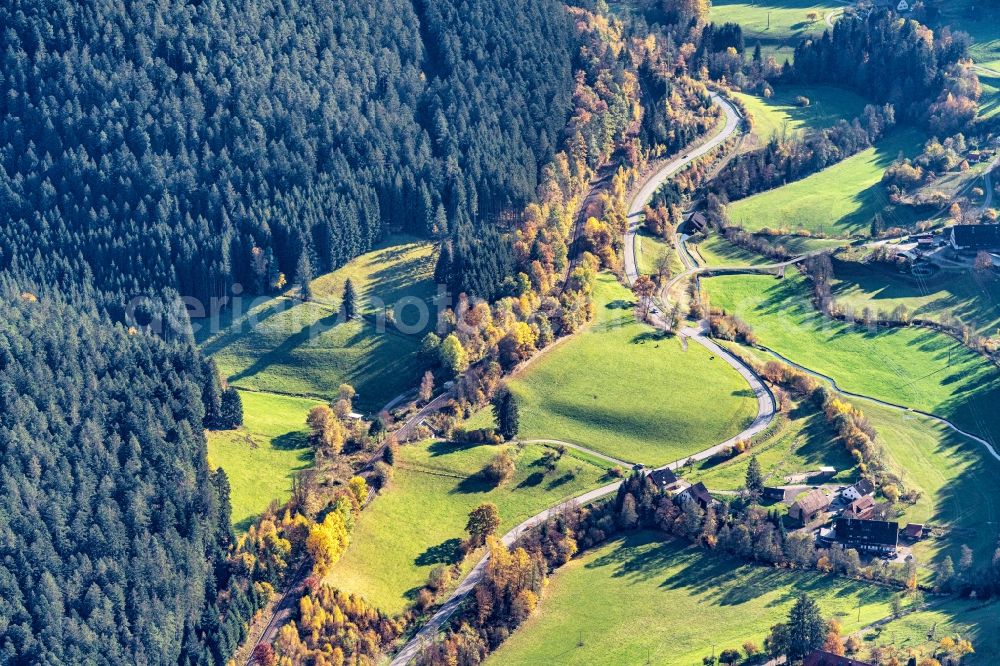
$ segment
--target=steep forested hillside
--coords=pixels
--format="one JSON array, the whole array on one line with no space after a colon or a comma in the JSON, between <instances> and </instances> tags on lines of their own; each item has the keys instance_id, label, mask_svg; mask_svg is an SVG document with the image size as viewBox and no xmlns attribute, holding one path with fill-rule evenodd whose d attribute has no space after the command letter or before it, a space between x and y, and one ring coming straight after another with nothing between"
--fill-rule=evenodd
<instances>
[{"instance_id":1,"label":"steep forested hillside","mask_svg":"<svg viewBox=\"0 0 1000 666\"><path fill-rule=\"evenodd\" d=\"M0 328L0 663L221 664L230 658L254 612L281 577L233 554L226 474L208 470L203 427L226 423L226 393L195 349L118 324L133 297L220 296L239 282L246 290L267 293L333 268L369 249L390 228L451 239L476 291L487 297L512 272L513 254L500 232L535 195L541 165L551 161L571 110L573 28L558 0L275 0L181 0L169 3L120 3L103 0L11 0L0 7Z\"/></svg>"},{"instance_id":2,"label":"steep forested hillside","mask_svg":"<svg viewBox=\"0 0 1000 666\"><path fill-rule=\"evenodd\" d=\"M802 41L795 49L794 64L789 66L785 76L791 81L822 82L846 85L879 102L892 104L901 118L925 124L933 131L942 135L965 129L975 116L981 86L967 59L970 40L967 34L945 30L936 33L915 21L898 20L890 11L875 11L863 20L836 21L832 31L826 31L820 39Z\"/></svg>"},{"instance_id":3,"label":"steep forested hillside","mask_svg":"<svg viewBox=\"0 0 1000 666\"><path fill-rule=\"evenodd\" d=\"M444 234L468 224L494 225L500 211L526 203L536 186L539 166L550 158L569 109L571 29L563 7L555 0L496 3L489 0L248 0L160 3L70 2L66 0L14 0L0 5L0 195L1 268L49 285L89 285L120 302L135 294L175 288L186 296L223 295L234 281L263 292L332 268L369 248L387 226Z\"/></svg>"},{"instance_id":4,"label":"steep forested hillside","mask_svg":"<svg viewBox=\"0 0 1000 666\"><path fill-rule=\"evenodd\" d=\"M196 659L207 652L198 636L218 625L215 568L221 567L231 537L225 476L210 473L206 461L201 388L190 380L200 378L200 362L193 354L152 337L99 323L95 317L49 299L40 300L0 288L0 609L0 663L129 664L185 663L184 654Z\"/></svg>"}]
</instances>

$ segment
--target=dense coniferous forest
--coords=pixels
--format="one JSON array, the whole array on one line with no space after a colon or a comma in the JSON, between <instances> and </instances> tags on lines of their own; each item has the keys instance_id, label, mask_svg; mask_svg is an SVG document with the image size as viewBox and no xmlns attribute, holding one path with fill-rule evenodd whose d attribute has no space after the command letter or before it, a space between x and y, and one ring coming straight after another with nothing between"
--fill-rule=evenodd
<instances>
[{"instance_id":1,"label":"dense coniferous forest","mask_svg":"<svg viewBox=\"0 0 1000 666\"><path fill-rule=\"evenodd\" d=\"M188 345L121 322L132 297L222 296L237 282L253 292L273 291L341 265L396 229L450 240L463 289L489 298L514 268L507 231L538 188L541 165L551 162L571 110L573 29L565 9L557 0L505 3L478 0L217 2L161 4L16 0L0 5L0 237L0 456L4 495L0 505L0 663L224 664L246 633L246 622L268 597L267 584L282 584L288 562L276 573L259 564L244 570L248 552L268 551L255 541L233 549L226 476L208 471L203 427L233 427L243 419L237 393L219 382L215 368Z\"/></svg>"},{"instance_id":2,"label":"dense coniferous forest","mask_svg":"<svg viewBox=\"0 0 1000 666\"><path fill-rule=\"evenodd\" d=\"M199 380L203 367L193 352L151 336L108 325L94 313L83 313L53 298L39 299L4 288L0 300L0 458L3 462L0 501L0 663L184 663L186 657L202 655L203 614L214 602L226 553L232 538L225 476L208 471Z\"/></svg>"},{"instance_id":3,"label":"dense coniferous forest","mask_svg":"<svg viewBox=\"0 0 1000 666\"><path fill-rule=\"evenodd\" d=\"M967 34L943 29L936 33L916 21L898 20L890 11L874 11L866 19L837 21L832 31L825 31L821 38L801 42L795 49L794 64L786 66L785 78L791 81L845 85L878 102L892 104L900 119L919 123L942 135L962 130L974 119L980 91L979 81L967 60L971 41Z\"/></svg>"},{"instance_id":4,"label":"dense coniferous forest","mask_svg":"<svg viewBox=\"0 0 1000 666\"><path fill-rule=\"evenodd\" d=\"M176 288L181 294L200 297L223 295L234 281L260 293L293 281L303 253L318 275L367 250L389 228L445 234L471 224L494 224L502 211L525 204L535 192L539 167L551 157L568 112L572 88L569 20L556 0L506 3L447 0L328 2L289 0L264 5L250 1L157 4L15 0L0 7L3 32L0 113L0 230L7 242L0 252L0 268L48 285L90 288L120 303L136 294Z\"/></svg>"}]
</instances>

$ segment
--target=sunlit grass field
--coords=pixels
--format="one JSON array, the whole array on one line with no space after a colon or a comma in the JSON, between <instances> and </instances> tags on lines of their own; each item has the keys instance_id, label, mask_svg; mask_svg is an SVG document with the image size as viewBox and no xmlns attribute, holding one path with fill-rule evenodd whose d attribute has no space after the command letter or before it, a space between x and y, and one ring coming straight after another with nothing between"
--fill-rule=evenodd
<instances>
[{"instance_id":1,"label":"sunlit grass field","mask_svg":"<svg viewBox=\"0 0 1000 666\"><path fill-rule=\"evenodd\" d=\"M886 226L910 226L914 221L906 214L883 210L890 202L881 182L885 169L901 154L916 155L922 148L925 137L915 130L903 128L895 130L876 145L808 177L738 201L729 206L729 214L733 222L750 231L765 229L797 231L801 230L838 237L868 235L873 217L882 211Z\"/></svg>"},{"instance_id":2,"label":"sunlit grass field","mask_svg":"<svg viewBox=\"0 0 1000 666\"><path fill-rule=\"evenodd\" d=\"M596 320L585 330L545 354L509 383L520 401L521 436L525 438L552 438L577 443L629 462L661 465L721 442L740 432L756 415L757 404L747 384L736 371L702 347L692 343L685 349L677 338L663 336L650 327L634 320L632 294L608 274L600 275L596 285Z\"/></svg>"},{"instance_id":3,"label":"sunlit grass field","mask_svg":"<svg viewBox=\"0 0 1000 666\"><path fill-rule=\"evenodd\" d=\"M725 648L739 649L747 639L761 645L772 624L783 621L799 593L807 593L817 601L825 617L840 620L846 633L889 614L889 589L807 571L789 571L747 565L720 553L708 553L673 540L661 541L662 535L640 531L612 541L586 553L554 572L537 610L486 662L491 665L518 664L669 664L679 666L697 666L715 650L716 657Z\"/></svg>"},{"instance_id":4,"label":"sunlit grass field","mask_svg":"<svg viewBox=\"0 0 1000 666\"><path fill-rule=\"evenodd\" d=\"M328 577L328 581L340 589L361 594L386 612L399 613L411 602L435 565L458 561L459 541L467 536L464 531L468 513L484 501L497 504L502 521L500 532L505 532L537 512L610 481L606 476L609 465L573 450L568 450L550 473L539 462L549 448L536 444L507 447L515 456L517 470L513 480L496 488L478 474L500 448L488 445L465 445L436 441L401 447L392 486L377 498L359 517L350 548Z\"/></svg>"},{"instance_id":5,"label":"sunlit grass field","mask_svg":"<svg viewBox=\"0 0 1000 666\"><path fill-rule=\"evenodd\" d=\"M391 305L408 296L426 303L435 295L432 273L434 260L431 244L395 237L379 249L359 257L333 273L319 277L313 283L314 301L304 302L293 297L261 298L246 304L240 312L226 311L219 331L204 330L197 334L202 350L215 359L223 375L236 387L326 399L334 397L341 382L352 384L357 391L356 408L373 413L397 395L416 386L424 367L418 356L420 330L409 336L387 326L377 327L374 315L378 301ZM339 313L344 281L350 276L359 295L359 310L367 318L345 321ZM407 307L399 320L415 325L416 308ZM433 325L437 310L429 309L427 325ZM199 326L208 326L207 322L195 322Z\"/></svg>"},{"instance_id":6,"label":"sunlit grass field","mask_svg":"<svg viewBox=\"0 0 1000 666\"><path fill-rule=\"evenodd\" d=\"M285 502L290 495L292 480L296 471L311 466L313 458L305 422L309 410L319 402L311 400L270 394L241 391L244 410L244 426L238 430L208 432L208 453L210 466L224 468L231 487L232 519L238 531L246 530L254 518L264 511L272 501Z\"/></svg>"},{"instance_id":7,"label":"sunlit grass field","mask_svg":"<svg viewBox=\"0 0 1000 666\"><path fill-rule=\"evenodd\" d=\"M921 328L898 328L873 331L828 319L813 309L809 286L794 269L782 281L770 276L723 276L703 280L703 286L710 295L712 304L744 319L752 326L762 344L803 365L835 379L841 388L950 418L964 428L985 437L994 437L1000 430L1000 414L993 406L1000 397L1000 372L984 359L945 335Z\"/></svg>"}]
</instances>

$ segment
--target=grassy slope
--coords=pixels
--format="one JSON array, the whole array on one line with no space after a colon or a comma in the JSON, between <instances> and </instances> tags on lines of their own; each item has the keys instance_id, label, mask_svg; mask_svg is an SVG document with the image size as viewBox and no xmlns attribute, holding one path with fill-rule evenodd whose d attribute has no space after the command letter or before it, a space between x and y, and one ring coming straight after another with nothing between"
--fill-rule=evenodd
<instances>
[{"instance_id":1,"label":"grassy slope","mask_svg":"<svg viewBox=\"0 0 1000 666\"><path fill-rule=\"evenodd\" d=\"M686 352L676 338L662 337L649 327L636 322L632 313L632 295L609 274L599 276L596 287L596 321L586 330L547 353L510 384L520 399L521 436L525 438L554 438L582 444L606 454L634 462L662 464L729 438L748 424L756 413L756 402L742 377L699 345L689 345Z\"/></svg>"},{"instance_id":2,"label":"grassy slope","mask_svg":"<svg viewBox=\"0 0 1000 666\"><path fill-rule=\"evenodd\" d=\"M991 559L1000 531L1000 497L993 490L995 478L1000 474L1000 464L977 443L922 415L881 406L866 400L851 399L871 421L888 456L887 462L891 470L902 478L905 488L919 491L921 497L912 505L898 504L902 512L896 519L903 523L911 522L956 528L941 540L931 539L918 543L914 548L919 564L928 565L950 554L957 563L961 544L969 545L983 562ZM808 468L814 468L820 459L842 470L845 464L836 460L843 450L839 442L824 437L825 428L813 422L810 426L819 436L812 436L798 451L788 445L801 439L777 438L755 449L766 472L768 460L788 460L791 467L798 463L806 452L814 462ZM710 488L738 487L742 482L749 456L745 454L731 460L732 469L722 464L714 471L702 473ZM774 359L770 354L731 343L723 343L738 353L762 363ZM842 473L834 481L845 480ZM930 570L923 570L924 575L930 577Z\"/></svg>"},{"instance_id":3,"label":"grassy slope","mask_svg":"<svg viewBox=\"0 0 1000 666\"><path fill-rule=\"evenodd\" d=\"M756 43L760 42L764 56L774 55L780 65L785 59L792 60L795 46L801 38L815 34L821 34L826 27L823 17L827 12L840 7L834 2L817 3L810 0L772 0L768 2L758 3L729 0L717 0L712 2L710 19L717 23L734 22L742 25L748 57ZM811 21L806 16L812 10L819 14L819 20Z\"/></svg>"},{"instance_id":4,"label":"grassy slope","mask_svg":"<svg viewBox=\"0 0 1000 666\"><path fill-rule=\"evenodd\" d=\"M684 477L691 482L703 481L710 490L738 490L744 486L747 468L752 455L756 456L769 485L783 485L783 477L791 474L815 470L828 465L836 468L839 472L830 482L839 483L850 483L856 480L857 468L853 460L826 425L823 417L811 409L800 407L792 411L790 419L778 434L748 451L720 464L703 463L684 473Z\"/></svg>"},{"instance_id":5,"label":"grassy slope","mask_svg":"<svg viewBox=\"0 0 1000 666\"><path fill-rule=\"evenodd\" d=\"M737 266L770 264L776 261L745 249L728 241L720 235L714 234L696 244L688 243L689 248L703 259L706 265L713 266ZM835 247L843 245L843 241L832 239L826 239L787 235L768 238L773 242L784 246L790 254L797 255L820 249Z\"/></svg>"},{"instance_id":6,"label":"grassy slope","mask_svg":"<svg viewBox=\"0 0 1000 666\"><path fill-rule=\"evenodd\" d=\"M636 261L638 272L644 275L654 275L656 268L656 260L661 253L666 252L670 258L671 274L675 275L683 271L683 267L677 255L677 251L666 242L641 230L637 235L636 250Z\"/></svg>"},{"instance_id":7,"label":"grassy slope","mask_svg":"<svg viewBox=\"0 0 1000 666\"><path fill-rule=\"evenodd\" d=\"M569 450L559 462L556 470L547 474L537 462L547 449L540 445L526 445L517 456L517 473L512 481L496 489L476 475L498 451L498 447L454 445L442 441L401 447L395 478L389 491L375 500L360 517L349 548L343 559L336 565L328 580L341 589L361 594L389 613L401 612L437 563L454 561L469 512L481 503L489 501L497 504L502 520L502 533L543 509L598 486L606 473L606 466L597 464L585 455Z\"/></svg>"},{"instance_id":8,"label":"grassy slope","mask_svg":"<svg viewBox=\"0 0 1000 666\"><path fill-rule=\"evenodd\" d=\"M729 207L729 214L733 221L751 231L767 228L775 229L804 230L835 236L867 234L873 216L888 204L888 198L880 183L885 170L900 153L917 154L925 141L923 135L913 129L898 129L874 147L863 151L804 179L736 202ZM887 226L905 226L912 221L890 215L886 220Z\"/></svg>"},{"instance_id":9,"label":"grassy slope","mask_svg":"<svg viewBox=\"0 0 1000 666\"><path fill-rule=\"evenodd\" d=\"M912 613L886 624L878 634L870 633L865 636L870 645L881 645L894 641L898 647L917 649L922 656L931 656L938 640L946 636L959 636L971 640L976 653L964 657L962 664L966 666L985 666L995 664L1000 647L1000 601L983 601L950 599L943 602L934 601L929 609ZM933 631L934 642L928 642L928 634Z\"/></svg>"},{"instance_id":10,"label":"grassy slope","mask_svg":"<svg viewBox=\"0 0 1000 666\"><path fill-rule=\"evenodd\" d=\"M805 592L818 601L826 617L838 617L847 632L858 627L858 606L861 601L861 625L889 614L888 590L809 572L790 572L741 564L721 554L707 554L674 541L658 542L652 533L635 533L590 551L556 571L535 614L490 657L487 664L630 664L651 663L685 666L699 666L715 645L716 654L727 648L739 648L744 641L753 640L760 646L771 625L784 619L797 594Z\"/></svg>"},{"instance_id":11,"label":"grassy slope","mask_svg":"<svg viewBox=\"0 0 1000 666\"><path fill-rule=\"evenodd\" d=\"M870 332L826 319L812 309L808 285L794 270L786 280L779 281L769 276L725 276L702 281L714 304L736 314L750 323L763 344L791 359L835 379L842 388L933 413L953 420L966 429L984 436L1000 431L1000 415L993 407L1000 398L1000 373L980 357L969 352L946 336L917 328L894 329Z\"/></svg>"},{"instance_id":12,"label":"grassy slope","mask_svg":"<svg viewBox=\"0 0 1000 666\"><path fill-rule=\"evenodd\" d=\"M922 495L914 505L906 507L899 521L948 526L952 531L945 540L925 540L914 548L918 561L925 564L938 560L949 554L957 563L960 555L960 546L964 544L973 548L980 563L989 561L995 550L1000 529L1000 499L995 490L995 480L1000 474L1000 463L988 456L978 444L927 418L858 401L858 405L869 418L880 435L897 473L901 475L907 487L919 490Z\"/></svg>"},{"instance_id":13,"label":"grassy slope","mask_svg":"<svg viewBox=\"0 0 1000 666\"><path fill-rule=\"evenodd\" d=\"M753 120L753 132L764 144L774 136L789 136L808 128L824 128L834 126L840 118L849 121L861 114L867 102L864 98L849 90L830 86L799 86L777 86L771 99L736 92L737 97L742 100ZM810 106L799 107L795 102L797 96L804 96L810 100Z\"/></svg>"},{"instance_id":14,"label":"grassy slope","mask_svg":"<svg viewBox=\"0 0 1000 666\"><path fill-rule=\"evenodd\" d=\"M728 241L719 234L714 233L698 243L688 242L688 248L695 257L703 260L703 265L716 266L741 266L758 265L770 263L769 259L743 248Z\"/></svg>"},{"instance_id":15,"label":"grassy slope","mask_svg":"<svg viewBox=\"0 0 1000 666\"><path fill-rule=\"evenodd\" d=\"M245 425L237 431L208 432L208 451L210 466L224 468L230 481L233 523L240 532L246 530L253 519L263 511L273 500L284 501L289 497L294 473L312 464L312 450L308 443L305 422L307 412L318 402L305 399L243 391L241 395L244 407Z\"/></svg>"},{"instance_id":16,"label":"grassy slope","mask_svg":"<svg viewBox=\"0 0 1000 666\"><path fill-rule=\"evenodd\" d=\"M215 358L223 374L238 387L325 398L332 397L341 383L351 383L359 391L355 406L364 411L375 411L396 395L416 385L423 367L418 357L419 335L405 336L392 329L379 333L369 320L341 322L336 312L345 279L351 277L359 291L361 312L371 313L373 297L392 304L407 295L423 300L433 295L433 258L430 244L395 238L383 248L357 258L339 270L314 280L315 302L306 303L284 297L260 299L240 317L228 312L220 332L205 331L198 336L202 349Z\"/></svg>"},{"instance_id":17,"label":"grassy slope","mask_svg":"<svg viewBox=\"0 0 1000 666\"><path fill-rule=\"evenodd\" d=\"M916 278L900 274L894 270L852 262L837 262L836 267L836 279L833 292L839 302L860 309L866 306L890 312L899 305L906 306L912 315L937 319L947 314L953 315L983 334L994 335L1000 325L1000 280L993 274L977 275L969 271L943 271L929 278Z\"/></svg>"}]
</instances>

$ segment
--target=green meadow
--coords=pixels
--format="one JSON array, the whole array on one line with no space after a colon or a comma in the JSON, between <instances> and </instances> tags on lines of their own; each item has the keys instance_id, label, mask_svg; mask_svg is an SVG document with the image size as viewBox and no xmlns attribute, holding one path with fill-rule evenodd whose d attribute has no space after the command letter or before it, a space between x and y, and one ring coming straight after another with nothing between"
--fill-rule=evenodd
<instances>
[{"instance_id":1,"label":"green meadow","mask_svg":"<svg viewBox=\"0 0 1000 666\"><path fill-rule=\"evenodd\" d=\"M872 422L888 454L893 469L903 480L906 488L919 491L919 497L913 505L901 503L902 513L898 518L902 524L910 522L931 525L948 530L944 537L924 540L914 546L914 553L921 564L933 564L949 554L958 563L962 544L972 548L980 565L990 561L1000 539L1000 497L995 490L995 480L1000 474L1000 462L989 455L981 445L932 420L917 414L906 413L863 401L854 401Z\"/></svg>"},{"instance_id":2,"label":"green meadow","mask_svg":"<svg viewBox=\"0 0 1000 666\"><path fill-rule=\"evenodd\" d=\"M807 571L787 571L744 564L720 553L709 553L649 532L636 532L588 551L554 572L535 613L487 660L487 664L669 664L679 666L700 666L703 658L728 648L738 649L750 639L760 647L772 624L784 621L798 594L807 593L817 601L825 617L840 620L846 633L889 615L889 589Z\"/></svg>"},{"instance_id":3,"label":"green meadow","mask_svg":"<svg viewBox=\"0 0 1000 666\"><path fill-rule=\"evenodd\" d=\"M596 318L586 329L546 353L509 383L520 402L520 437L531 439L549 438L573 442L625 461L656 465L666 463L725 440L743 430L756 416L757 403L744 379L729 366L696 343L684 347L678 338L662 335L634 318L632 294L608 274L601 274L595 286Z\"/></svg>"},{"instance_id":4,"label":"green meadow","mask_svg":"<svg viewBox=\"0 0 1000 666\"><path fill-rule=\"evenodd\" d=\"M338 588L362 595L386 612L399 613L408 605L436 565L460 561L459 546L469 512L483 502L495 502L502 519L501 532L505 532L535 513L607 482L607 464L579 452L568 450L558 461L553 471L547 471L540 461L549 448L535 444L506 447L515 455L516 473L511 481L496 488L478 473L501 448L495 446L458 444L435 441L401 447L391 487L360 515L349 548L326 580Z\"/></svg>"},{"instance_id":5,"label":"green meadow","mask_svg":"<svg viewBox=\"0 0 1000 666\"><path fill-rule=\"evenodd\" d=\"M882 214L887 226L908 226L914 222L908 215L895 212L895 208L886 209L890 202L881 182L885 170L900 153L911 155L919 154L924 142L924 135L912 129L897 129L873 147L865 150L819 172L781 187L740 200L728 206L732 221L750 231L765 229L794 231L803 230L816 234L841 237L856 235L868 235L872 219L877 212Z\"/></svg>"},{"instance_id":6,"label":"green meadow","mask_svg":"<svg viewBox=\"0 0 1000 666\"><path fill-rule=\"evenodd\" d=\"M883 406L861 398L847 398L865 414L875 428L887 455L886 462L891 472L901 479L904 489L916 491L915 502L899 502L894 520L934 525L942 535L918 542L913 548L923 575L929 582L932 577L931 565L950 555L957 563L962 545L968 545L983 563L991 558L1000 536L1000 498L993 490L993 481L1000 473L1000 463L982 445L923 415L910 411ZM791 421L777 436L716 467L702 465L684 476L693 480L703 480L710 489L736 489L742 486L750 455L757 454L765 475L772 471L782 474L830 465L840 470L833 483L851 482L856 470L843 445L824 424L821 416L799 406L790 413ZM723 344L756 364L775 359L771 354L732 343Z\"/></svg>"},{"instance_id":7,"label":"green meadow","mask_svg":"<svg viewBox=\"0 0 1000 666\"><path fill-rule=\"evenodd\" d=\"M397 237L376 250L359 257L333 273L319 277L313 283L314 301L307 302L288 296L255 299L239 312L226 311L218 331L204 330L198 336L202 350L215 359L223 375L236 387L326 399L334 397L340 384L351 383L358 392L355 405L360 411L375 412L395 396L416 386L424 367L418 356L420 335L413 307L406 307L396 321L414 325L414 334L408 336L390 326L378 327L375 323L380 303L393 304L406 297L426 302L434 295L432 244ZM345 321L338 311L344 283L348 276L356 286L363 318ZM431 325L435 314L432 309L429 316Z\"/></svg>"},{"instance_id":8,"label":"green meadow","mask_svg":"<svg viewBox=\"0 0 1000 666\"><path fill-rule=\"evenodd\" d=\"M835 483L854 483L857 475L857 465L827 425L823 416L810 407L802 405L793 410L779 432L745 452L722 462L713 464L711 460L695 464L683 473L684 478L692 482L702 481L711 490L735 491L744 487L747 469L752 456L756 456L768 485L785 485L785 476L817 470L824 466L833 466L839 472L828 482Z\"/></svg>"},{"instance_id":9,"label":"green meadow","mask_svg":"<svg viewBox=\"0 0 1000 666\"><path fill-rule=\"evenodd\" d=\"M643 230L636 234L635 258L638 272L643 275L652 275L656 273L656 263L658 258L662 253L666 253L670 260L671 275L675 275L683 271L683 267L675 249L666 242Z\"/></svg>"},{"instance_id":10,"label":"green meadow","mask_svg":"<svg viewBox=\"0 0 1000 666\"><path fill-rule=\"evenodd\" d=\"M776 136L789 138L807 129L832 127L841 119L849 121L861 115L867 102L864 98L849 90L832 86L814 85L790 85L776 87L770 98L740 93L734 93L737 98L743 102L752 118L753 132L762 144ZM799 106L795 100L800 96L807 98L810 102L808 106Z\"/></svg>"},{"instance_id":11,"label":"green meadow","mask_svg":"<svg viewBox=\"0 0 1000 666\"><path fill-rule=\"evenodd\" d=\"M700 265L732 267L764 265L777 262L776 261L735 244L718 234L713 234L697 242L688 241L688 248L699 261ZM765 239L777 246L783 247L790 255L795 256L822 249L834 248L845 243L840 240L785 235L787 236L766 236Z\"/></svg>"},{"instance_id":12,"label":"green meadow","mask_svg":"<svg viewBox=\"0 0 1000 666\"><path fill-rule=\"evenodd\" d=\"M980 274L967 270L943 270L929 277L916 277L900 273L894 269L854 262L839 262L834 263L836 276L832 286L834 296L839 303L860 310L867 306L876 311L892 312L897 306L904 306L914 316L938 320L947 317L957 318L981 334L995 336L1000 325L1000 279L993 273Z\"/></svg>"},{"instance_id":13,"label":"green meadow","mask_svg":"<svg viewBox=\"0 0 1000 666\"><path fill-rule=\"evenodd\" d=\"M840 13L842 6L833 2L817 3L806 0L772 0L768 2L754 2L726 0L717 0L711 3L710 19L717 24L729 22L739 23L743 29L748 58L756 43L760 43L764 57L774 56L780 65L785 59L792 60L795 45L804 37L821 34L828 27L823 18L830 12Z\"/></svg>"},{"instance_id":14,"label":"green meadow","mask_svg":"<svg viewBox=\"0 0 1000 666\"><path fill-rule=\"evenodd\" d=\"M865 632L863 636L869 649L876 645L892 644L904 650L915 650L920 657L933 655L938 642L946 636L954 637L959 636L972 642L975 653L965 656L962 661L963 666L991 666L996 663L996 656L1000 650L1000 601L994 600L990 601L959 599L931 600L926 609L907 614L886 624L877 631Z\"/></svg>"},{"instance_id":15,"label":"green meadow","mask_svg":"<svg viewBox=\"0 0 1000 666\"><path fill-rule=\"evenodd\" d=\"M993 407L1000 398L1000 373L989 363L947 336L916 327L870 330L826 318L813 309L809 285L797 271L790 269L784 281L768 276L724 276L703 280L702 284L710 296L712 304L740 317L752 326L762 344L794 361L832 378L845 390L922 410L953 420L963 428L987 438L1000 429L1000 414Z\"/></svg>"},{"instance_id":16,"label":"green meadow","mask_svg":"<svg viewBox=\"0 0 1000 666\"><path fill-rule=\"evenodd\" d=\"M241 391L245 417L244 426L234 431L208 431L208 454L210 467L224 469L231 485L232 518L234 526L241 532L246 530L254 519L273 501L284 502L289 498L294 475L297 471L311 466L313 459L305 421L309 410L319 402L311 400L279 395Z\"/></svg>"}]
</instances>

